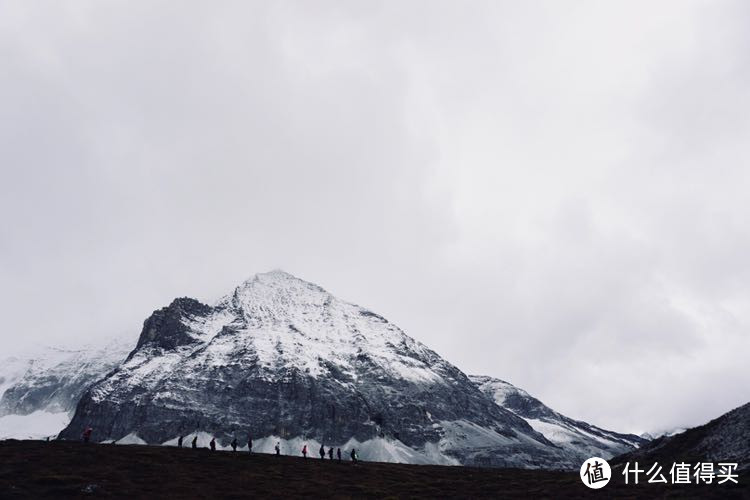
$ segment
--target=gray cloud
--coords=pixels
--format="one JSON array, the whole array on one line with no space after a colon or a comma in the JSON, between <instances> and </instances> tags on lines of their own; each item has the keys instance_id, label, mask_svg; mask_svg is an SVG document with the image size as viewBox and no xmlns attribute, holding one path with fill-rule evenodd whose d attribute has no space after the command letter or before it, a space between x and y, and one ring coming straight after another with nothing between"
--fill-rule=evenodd
<instances>
[{"instance_id":1,"label":"gray cloud","mask_svg":"<svg viewBox=\"0 0 750 500\"><path fill-rule=\"evenodd\" d=\"M603 426L638 431L698 424L750 399L750 374L742 359L750 347L747 189L750 127L748 7L740 2L565 2L390 2L51 3L1 2L0 7L0 284L3 326L0 336L10 350L27 342L81 342L114 335L134 335L149 312L183 294L211 302L252 273L280 267L382 313L466 371L502 377L532 392L556 409Z\"/></svg>"}]
</instances>

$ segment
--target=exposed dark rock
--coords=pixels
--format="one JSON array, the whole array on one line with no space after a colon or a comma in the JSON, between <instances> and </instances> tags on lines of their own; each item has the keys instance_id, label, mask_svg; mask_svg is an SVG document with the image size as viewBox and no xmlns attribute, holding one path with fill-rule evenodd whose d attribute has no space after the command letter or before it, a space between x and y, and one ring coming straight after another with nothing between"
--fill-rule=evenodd
<instances>
[{"instance_id":1,"label":"exposed dark rock","mask_svg":"<svg viewBox=\"0 0 750 500\"><path fill-rule=\"evenodd\" d=\"M194 342L193 338L188 335L188 327L182 322L186 319L194 319L198 317L205 317L211 313L212 308L192 298L183 297L175 299L170 305L154 312L145 322L137 344L136 349L148 344L167 349L171 349Z\"/></svg>"}]
</instances>

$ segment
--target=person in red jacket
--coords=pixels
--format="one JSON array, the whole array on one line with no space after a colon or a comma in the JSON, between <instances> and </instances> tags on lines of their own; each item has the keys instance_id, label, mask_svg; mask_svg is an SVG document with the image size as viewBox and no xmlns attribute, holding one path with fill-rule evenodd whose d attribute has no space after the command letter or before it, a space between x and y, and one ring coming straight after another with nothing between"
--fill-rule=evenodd
<instances>
[{"instance_id":1,"label":"person in red jacket","mask_svg":"<svg viewBox=\"0 0 750 500\"><path fill-rule=\"evenodd\" d=\"M85 427L87 428L83 431L82 438L82 439L84 443L88 443L90 440L91 435L93 429L90 427Z\"/></svg>"},{"instance_id":2,"label":"person in red jacket","mask_svg":"<svg viewBox=\"0 0 750 500\"><path fill-rule=\"evenodd\" d=\"M305 444L302 449L302 453L304 458L306 459L307 455L307 445Z\"/></svg>"}]
</instances>

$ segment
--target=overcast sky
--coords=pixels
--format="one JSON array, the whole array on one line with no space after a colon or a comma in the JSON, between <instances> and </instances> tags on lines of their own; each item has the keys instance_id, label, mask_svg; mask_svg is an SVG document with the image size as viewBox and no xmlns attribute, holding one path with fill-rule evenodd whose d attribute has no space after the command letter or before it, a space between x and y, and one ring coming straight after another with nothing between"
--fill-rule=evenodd
<instances>
[{"instance_id":1,"label":"overcast sky","mask_svg":"<svg viewBox=\"0 0 750 500\"><path fill-rule=\"evenodd\" d=\"M0 341L8 351L29 343L75 344L118 335L136 337L146 316L181 295L212 302L254 273L281 268L384 315L468 373L492 375L514 383L569 416L621 431L653 431L702 423L750 400L750 31L750 5L746 2L557 2L174 2L0 2Z\"/></svg>"}]
</instances>

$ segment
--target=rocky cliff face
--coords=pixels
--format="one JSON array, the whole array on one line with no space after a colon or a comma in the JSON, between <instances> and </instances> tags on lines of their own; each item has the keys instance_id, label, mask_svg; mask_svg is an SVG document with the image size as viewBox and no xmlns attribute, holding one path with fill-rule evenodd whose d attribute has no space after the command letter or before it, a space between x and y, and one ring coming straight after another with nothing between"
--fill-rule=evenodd
<instances>
[{"instance_id":1,"label":"rocky cliff face","mask_svg":"<svg viewBox=\"0 0 750 500\"><path fill-rule=\"evenodd\" d=\"M559 468L576 467L577 459L533 429L525 420L487 398L465 374L373 311L339 300L321 288L280 271L254 276L212 307L187 298L178 299L147 319L136 348L119 368L85 392L68 427L60 435L66 438L77 438L83 426L93 426L97 440L137 439L150 443L164 443L184 434L205 433L218 437L224 445L237 435L242 442L245 436L339 446L358 444L365 460L370 450L375 458L406 461Z\"/></svg>"},{"instance_id":2,"label":"rocky cliff face","mask_svg":"<svg viewBox=\"0 0 750 500\"><path fill-rule=\"evenodd\" d=\"M569 418L551 409L525 391L499 379L483 376L469 376L479 389L499 405L527 421L533 429L541 433L551 442L564 449L570 454L577 457L580 463L593 456L601 457L606 459L632 450L647 443L647 439L631 434L623 434L605 430L587 423Z\"/></svg>"}]
</instances>

